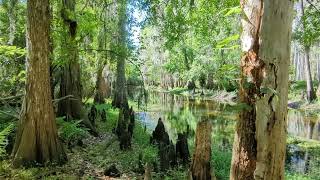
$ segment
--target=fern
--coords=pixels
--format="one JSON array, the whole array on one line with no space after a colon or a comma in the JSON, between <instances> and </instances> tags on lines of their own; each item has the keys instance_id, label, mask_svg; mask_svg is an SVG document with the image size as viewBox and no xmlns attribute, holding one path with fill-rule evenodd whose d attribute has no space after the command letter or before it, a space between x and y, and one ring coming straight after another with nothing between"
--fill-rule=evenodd
<instances>
[{"instance_id":1,"label":"fern","mask_svg":"<svg viewBox=\"0 0 320 180\"><path fill-rule=\"evenodd\" d=\"M2 155L3 157L6 151L5 152L5 148L7 145L8 144L7 137L12 131L14 127L14 125L12 124L10 124L0 132L0 158Z\"/></svg>"},{"instance_id":2,"label":"fern","mask_svg":"<svg viewBox=\"0 0 320 180\"><path fill-rule=\"evenodd\" d=\"M80 140L86 137L87 137L88 133L86 128L81 127L80 124L81 120L77 121L72 121L70 122L64 121L64 117L60 117L58 118L57 119L57 123L59 127L58 132L59 136L66 142L70 142Z\"/></svg>"}]
</instances>

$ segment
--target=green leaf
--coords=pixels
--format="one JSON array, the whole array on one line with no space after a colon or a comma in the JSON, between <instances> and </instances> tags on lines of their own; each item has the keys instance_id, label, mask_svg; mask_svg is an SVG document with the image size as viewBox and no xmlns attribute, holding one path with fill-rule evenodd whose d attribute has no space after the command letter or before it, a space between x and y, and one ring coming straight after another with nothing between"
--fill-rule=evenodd
<instances>
[{"instance_id":1,"label":"green leaf","mask_svg":"<svg viewBox=\"0 0 320 180\"><path fill-rule=\"evenodd\" d=\"M235 34L235 35L230 36L222 40L217 43L216 48L222 48L229 44L230 44L234 41L238 40L240 36L239 34Z\"/></svg>"}]
</instances>

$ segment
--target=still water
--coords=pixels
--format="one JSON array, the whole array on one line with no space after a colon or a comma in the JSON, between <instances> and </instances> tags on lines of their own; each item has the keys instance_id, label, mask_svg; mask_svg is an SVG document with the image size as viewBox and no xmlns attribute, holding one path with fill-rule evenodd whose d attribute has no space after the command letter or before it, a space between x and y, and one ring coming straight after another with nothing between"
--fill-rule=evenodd
<instances>
[{"instance_id":1,"label":"still water","mask_svg":"<svg viewBox=\"0 0 320 180\"><path fill-rule=\"evenodd\" d=\"M148 103L137 114L138 118L150 131L154 130L157 124L157 120L161 118L172 142L175 143L177 138L177 134L191 131L191 136L189 137L191 146L193 141L197 123L202 120L207 119L211 121L213 126L212 136L214 145L217 145L222 151L227 150L231 153L234 132L237 116L237 114L241 108L203 98L185 97L187 96L174 95L167 93L151 92L148 96ZM289 110L288 115L288 120L287 129L289 137L297 137L305 139L310 139L320 141L320 122L317 115L312 115L296 110ZM315 157L311 154L300 149L294 145L288 145L286 164L288 170L300 173L307 173L311 167L310 168L311 161L315 160L318 162L320 157Z\"/></svg>"}]
</instances>

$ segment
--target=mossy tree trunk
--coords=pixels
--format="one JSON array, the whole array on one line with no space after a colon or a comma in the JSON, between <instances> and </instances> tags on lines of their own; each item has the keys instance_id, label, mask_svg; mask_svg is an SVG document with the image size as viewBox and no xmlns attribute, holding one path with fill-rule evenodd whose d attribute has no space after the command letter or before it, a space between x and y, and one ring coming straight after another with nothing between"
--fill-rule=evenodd
<instances>
[{"instance_id":1,"label":"mossy tree trunk","mask_svg":"<svg viewBox=\"0 0 320 180\"><path fill-rule=\"evenodd\" d=\"M65 29L64 35L65 39L62 45L64 51L65 51L64 55L65 63L61 70L60 83L60 88L59 97L61 98L70 95L74 97L61 100L58 104L58 116L64 116L67 120L74 119L81 119L83 124L87 127L94 136L98 136L98 133L94 126L90 122L86 112L83 106L82 99L82 90L79 59L78 44L76 39L77 29L77 22L75 18L75 12L76 0L62 0L62 5L61 16L64 23Z\"/></svg>"},{"instance_id":2,"label":"mossy tree trunk","mask_svg":"<svg viewBox=\"0 0 320 180\"><path fill-rule=\"evenodd\" d=\"M49 61L49 29L50 25L49 6L49 0L27 0L27 47L28 51L27 66L27 72L26 93L21 111L19 125L14 147L12 152L13 158L13 165L17 167L23 165L45 164L49 162L61 163L66 160L66 156L64 152L63 148L58 139L52 102L50 86L49 71L50 62Z\"/></svg>"},{"instance_id":3,"label":"mossy tree trunk","mask_svg":"<svg viewBox=\"0 0 320 180\"><path fill-rule=\"evenodd\" d=\"M72 99L68 98L63 100L59 102L58 107L58 116L64 116L68 119L81 119L82 103L81 85L80 74L80 67L79 60L77 43L75 38L77 30L77 22L74 15L75 11L75 0L62 0L62 5L61 16L64 23L65 29L64 36L65 38L62 44L64 52L63 58L65 59L65 63L61 71L60 91L59 94L60 97L64 97L68 95L73 95Z\"/></svg>"},{"instance_id":4,"label":"mossy tree trunk","mask_svg":"<svg viewBox=\"0 0 320 180\"><path fill-rule=\"evenodd\" d=\"M126 8L127 0L122 0L120 1L119 2L119 20L118 24L119 32L117 42L117 49L118 54L116 55L117 59L117 63L116 82L115 86L114 97L112 103L114 107L129 109L128 103L127 96L127 86L125 74L125 63L127 55L127 51L125 42L126 38L126 19L127 21L126 12Z\"/></svg>"},{"instance_id":5,"label":"mossy tree trunk","mask_svg":"<svg viewBox=\"0 0 320 180\"><path fill-rule=\"evenodd\" d=\"M239 94L241 103L245 103L249 106L240 113L236 129L233 149L233 153L230 179L235 180L265 179L276 180L284 179L284 165L286 141L286 129L288 85L288 68L290 61L291 28L292 24L292 1L273 1L252 0L246 1L242 0L241 5L244 15L242 22L243 29L241 38L242 44L243 56L241 60L241 78Z\"/></svg>"}]
</instances>

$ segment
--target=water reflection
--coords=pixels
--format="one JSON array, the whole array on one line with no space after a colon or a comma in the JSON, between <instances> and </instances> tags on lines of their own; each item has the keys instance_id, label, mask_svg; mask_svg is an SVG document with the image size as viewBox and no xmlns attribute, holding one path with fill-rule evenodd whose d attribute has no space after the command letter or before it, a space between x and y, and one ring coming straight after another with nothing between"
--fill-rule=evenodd
<instances>
[{"instance_id":1,"label":"water reflection","mask_svg":"<svg viewBox=\"0 0 320 180\"><path fill-rule=\"evenodd\" d=\"M303 138L316 140L320 141L320 124L318 116L314 115L309 115L303 112L295 110L290 110L288 113L288 120L287 125L288 135L293 136L301 137Z\"/></svg>"},{"instance_id":2,"label":"water reflection","mask_svg":"<svg viewBox=\"0 0 320 180\"><path fill-rule=\"evenodd\" d=\"M171 141L176 142L179 133L183 133L189 130L191 138L195 133L196 127L198 122L202 119L206 119L211 121L213 126L213 136L217 139L217 143L221 144L221 147L230 147L233 136L233 130L235 123L236 112L235 112L231 105L219 103L212 100L208 100L200 98L194 98L190 97L173 95L168 93L149 93L148 104L148 112L143 112L137 113L138 118L148 127L146 128L153 130L156 126L158 118L162 118L167 132L168 132Z\"/></svg>"}]
</instances>

